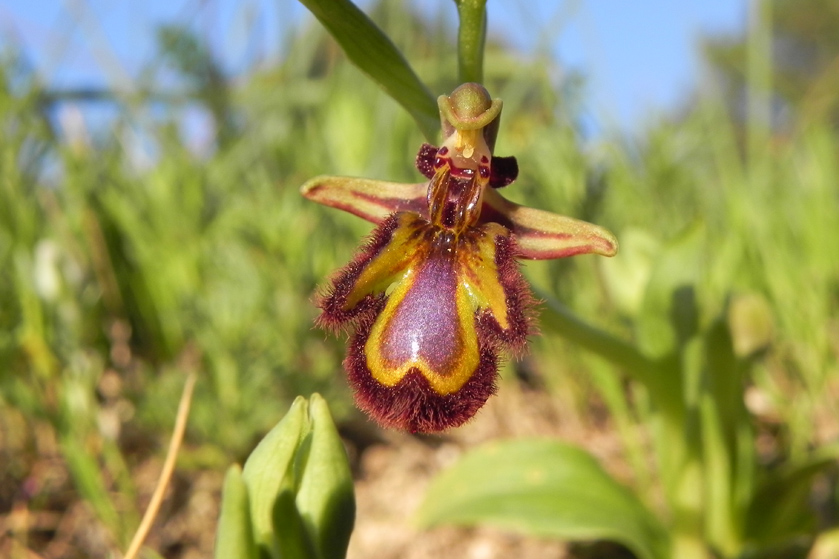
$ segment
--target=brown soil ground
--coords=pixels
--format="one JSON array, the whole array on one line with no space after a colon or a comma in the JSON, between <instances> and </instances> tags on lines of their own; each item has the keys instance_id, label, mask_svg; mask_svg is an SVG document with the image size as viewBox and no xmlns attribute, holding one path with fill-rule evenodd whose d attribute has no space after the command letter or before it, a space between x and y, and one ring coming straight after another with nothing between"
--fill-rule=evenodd
<instances>
[{"instance_id":1,"label":"brown soil ground","mask_svg":"<svg viewBox=\"0 0 839 559\"><path fill-rule=\"evenodd\" d=\"M347 559L489 559L514 557L554 559L592 556L590 547L569 548L560 542L535 539L489 528L441 527L422 532L411 520L432 478L458 458L467 449L492 439L547 435L582 445L609 465L619 477L626 477L618 439L604 420L602 425L583 424L580 416L561 403L516 381L507 381L474 420L463 427L439 436L417 436L391 431L383 432L364 419L341 426L356 475L357 520ZM36 458L23 486L2 500L12 505L0 514L0 557L14 559L69 559L119 556L118 547L87 504L78 500L54 437L45 429L35 437ZM192 559L212 557L213 543L223 471L175 472L162 509L145 545L165 558ZM162 452L140 463L131 473L138 490L137 501L145 508L161 469L163 459ZM628 557L621 549L609 548L608 557ZM48 499L28 500L26 494L50 495ZM0 444L13 453L8 436ZM155 557L151 552L140 556Z\"/></svg>"}]
</instances>

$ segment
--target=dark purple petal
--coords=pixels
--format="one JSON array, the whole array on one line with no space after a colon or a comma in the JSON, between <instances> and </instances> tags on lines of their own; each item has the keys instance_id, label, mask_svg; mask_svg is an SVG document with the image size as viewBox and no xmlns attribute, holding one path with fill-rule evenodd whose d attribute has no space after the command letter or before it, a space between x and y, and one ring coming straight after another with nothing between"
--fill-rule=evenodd
<instances>
[{"instance_id":1,"label":"dark purple petal","mask_svg":"<svg viewBox=\"0 0 839 559\"><path fill-rule=\"evenodd\" d=\"M491 162L491 173L489 181L489 185L493 188L499 188L507 186L516 180L518 173L517 159L513 156L503 157L493 156Z\"/></svg>"},{"instance_id":2,"label":"dark purple petal","mask_svg":"<svg viewBox=\"0 0 839 559\"><path fill-rule=\"evenodd\" d=\"M416 167L426 178L431 179L435 173L434 163L438 150L438 148L427 143L423 143L416 157L415 162Z\"/></svg>"}]
</instances>

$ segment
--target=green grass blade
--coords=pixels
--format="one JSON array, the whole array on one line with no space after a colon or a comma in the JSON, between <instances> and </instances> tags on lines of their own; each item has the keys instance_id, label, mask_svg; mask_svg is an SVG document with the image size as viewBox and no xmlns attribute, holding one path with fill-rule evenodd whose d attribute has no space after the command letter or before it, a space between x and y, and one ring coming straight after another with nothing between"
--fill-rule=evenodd
<instances>
[{"instance_id":1,"label":"green grass blade","mask_svg":"<svg viewBox=\"0 0 839 559\"><path fill-rule=\"evenodd\" d=\"M99 520L104 524L120 546L127 545L127 532L121 517L114 504L109 494L107 484L93 455L85 448L71 435L62 438L61 443L62 453L78 490L80 494L90 505Z\"/></svg>"},{"instance_id":2,"label":"green grass blade","mask_svg":"<svg viewBox=\"0 0 839 559\"><path fill-rule=\"evenodd\" d=\"M300 0L324 26L341 47L352 62L377 83L395 100L407 110L415 120L428 141L435 143L439 128L439 115L436 100L413 70L403 55L381 29L349 0Z\"/></svg>"}]
</instances>

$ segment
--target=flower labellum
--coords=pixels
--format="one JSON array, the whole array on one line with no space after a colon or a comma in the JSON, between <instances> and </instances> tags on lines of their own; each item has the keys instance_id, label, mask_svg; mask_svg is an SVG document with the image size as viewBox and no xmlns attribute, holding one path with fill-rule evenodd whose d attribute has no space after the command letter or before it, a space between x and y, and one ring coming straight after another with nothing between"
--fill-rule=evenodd
<instances>
[{"instance_id":1,"label":"flower labellum","mask_svg":"<svg viewBox=\"0 0 839 559\"><path fill-rule=\"evenodd\" d=\"M520 355L525 351L527 336L533 332L534 300L520 270L516 259L547 259L589 253L613 256L618 243L610 232L586 222L516 205L500 196L495 189L513 183L519 171L514 157L492 157L502 105L479 84L466 83L438 101L445 140L439 149L424 143L416 159L417 169L430 180L416 185L342 177L315 177L301 188L303 195L317 202L353 213L378 225L364 246L315 298L321 312L317 325L332 331L352 331L344 364L359 407L384 426L416 432L434 432L461 425L472 417L495 391L500 354Z\"/></svg>"}]
</instances>

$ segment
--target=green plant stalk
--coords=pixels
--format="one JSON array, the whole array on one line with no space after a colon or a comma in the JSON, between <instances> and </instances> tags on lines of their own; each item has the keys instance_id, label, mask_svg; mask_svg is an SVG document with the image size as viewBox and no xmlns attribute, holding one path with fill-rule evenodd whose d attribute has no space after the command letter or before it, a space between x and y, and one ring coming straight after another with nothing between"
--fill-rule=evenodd
<instances>
[{"instance_id":1,"label":"green plant stalk","mask_svg":"<svg viewBox=\"0 0 839 559\"><path fill-rule=\"evenodd\" d=\"M704 521L708 504L705 500L707 467L704 461L702 441L702 429L698 407L704 394L702 365L703 347L701 338L697 336L686 342L678 345L675 351L663 359L659 389L661 398L656 402L662 413L654 414L653 442L666 502L669 506L674 537L674 557L703 558L708 557L704 527Z\"/></svg>"},{"instance_id":2,"label":"green plant stalk","mask_svg":"<svg viewBox=\"0 0 839 559\"><path fill-rule=\"evenodd\" d=\"M558 301L545 293L537 291L538 296L545 301L542 324L610 362L639 382L647 389L656 407L656 427L653 432L659 456L671 458L661 462L662 476L672 495L672 489L682 485L679 473L686 463L696 461L688 457L698 455L698 450L685 437L685 412L679 387L678 364L666 359L660 362L648 358L633 346L583 321ZM694 501L692 497L678 498L674 501ZM674 508L682 508L681 504ZM691 445L696 452L691 451Z\"/></svg>"},{"instance_id":3,"label":"green plant stalk","mask_svg":"<svg viewBox=\"0 0 839 559\"><path fill-rule=\"evenodd\" d=\"M68 468L80 495L88 502L98 518L108 529L111 536L115 539L117 544L121 547L126 545L129 537L123 518L117 510L114 503L109 496L107 484L93 455L77 439L73 432L59 435L59 444Z\"/></svg>"},{"instance_id":4,"label":"green plant stalk","mask_svg":"<svg viewBox=\"0 0 839 559\"><path fill-rule=\"evenodd\" d=\"M702 442L684 398L682 380L683 364L678 354L666 356L660 359L651 359L633 346L585 322L551 296L539 291L537 295L545 301L542 324L612 363L646 388L655 406L653 436L657 454L661 459L659 466L668 502L672 510L674 526L674 548L685 558L705 558L707 552L702 544L703 483Z\"/></svg>"},{"instance_id":5,"label":"green plant stalk","mask_svg":"<svg viewBox=\"0 0 839 559\"><path fill-rule=\"evenodd\" d=\"M630 344L621 340L602 330L585 322L552 296L536 287L535 291L538 297L544 301L544 306L542 314L542 324L552 330L573 342L600 356L629 373L632 377L646 385L646 380L653 370L658 368L658 364L644 355Z\"/></svg>"},{"instance_id":6,"label":"green plant stalk","mask_svg":"<svg viewBox=\"0 0 839 559\"><path fill-rule=\"evenodd\" d=\"M711 394L705 393L701 403L701 413L703 444L704 494L706 512L704 521L706 537L721 552L728 557L735 557L739 555L742 545L740 534L740 525L732 501L734 486L733 457L729 456L729 450L724 439L724 427L721 423L722 418L717 403Z\"/></svg>"},{"instance_id":7,"label":"green plant stalk","mask_svg":"<svg viewBox=\"0 0 839 559\"><path fill-rule=\"evenodd\" d=\"M459 83L471 82L482 83L483 79L483 63L486 34L487 19L486 14L486 0L455 0L459 18L458 43L458 53Z\"/></svg>"}]
</instances>

